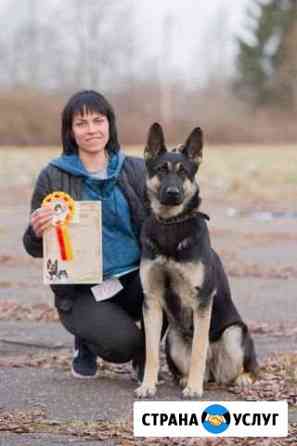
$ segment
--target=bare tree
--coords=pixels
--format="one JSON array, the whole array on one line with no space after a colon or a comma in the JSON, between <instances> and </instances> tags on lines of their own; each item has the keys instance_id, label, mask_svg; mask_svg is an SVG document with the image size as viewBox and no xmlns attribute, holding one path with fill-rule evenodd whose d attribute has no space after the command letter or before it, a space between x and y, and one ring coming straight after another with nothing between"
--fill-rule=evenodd
<instances>
[{"instance_id":1,"label":"bare tree","mask_svg":"<svg viewBox=\"0 0 297 446\"><path fill-rule=\"evenodd\" d=\"M123 82L128 83L132 80L130 64L135 57L135 42L133 26L133 2L124 0L120 3L111 2L107 0L89 0L85 2L78 0L66 0L54 7L45 1L41 3L37 0L28 0L19 7L20 2L13 0L3 12L3 20L9 22L15 7L20 11L14 26L9 33L0 32L0 48L2 65L6 67L6 72L0 76L0 82L7 82L13 85L42 88L67 89L90 87L108 88L112 89Z\"/></svg>"},{"instance_id":2,"label":"bare tree","mask_svg":"<svg viewBox=\"0 0 297 446\"><path fill-rule=\"evenodd\" d=\"M198 64L204 63L204 77L207 82L216 84L223 83L230 77L230 62L231 58L230 51L232 51L232 37L230 19L226 5L223 3L217 10L209 22L204 35L199 37L198 45L201 49L201 56L203 57L196 59Z\"/></svg>"},{"instance_id":3,"label":"bare tree","mask_svg":"<svg viewBox=\"0 0 297 446\"><path fill-rule=\"evenodd\" d=\"M125 67L125 73L129 72L129 59L131 58L133 50L133 34L131 24L132 12L128 2L116 3L105 0L90 0L86 3L76 0L71 0L72 12L68 16L68 20L65 26L72 36L71 42L72 46L70 50L76 63L75 70L76 83L85 86L99 87L106 86L117 83L117 76L121 76L122 72L121 68Z\"/></svg>"}]
</instances>

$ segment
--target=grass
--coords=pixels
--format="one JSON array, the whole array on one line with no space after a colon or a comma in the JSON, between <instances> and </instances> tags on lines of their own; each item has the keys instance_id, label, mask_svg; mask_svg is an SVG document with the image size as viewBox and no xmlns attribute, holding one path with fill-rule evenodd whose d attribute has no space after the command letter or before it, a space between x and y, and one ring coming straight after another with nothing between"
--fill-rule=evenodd
<instances>
[{"instance_id":1,"label":"grass","mask_svg":"<svg viewBox=\"0 0 297 446\"><path fill-rule=\"evenodd\" d=\"M268 201L274 201L285 200L289 206L294 203L297 191L297 175L296 171L297 161L297 150L292 146L242 146L221 147L207 146L204 150L204 158L199 173L201 184L205 196L205 191L213 197L228 199ZM53 147L36 147L32 148L14 147L0 147L0 164L1 186L33 185L41 169L53 158L59 155L61 149ZM143 148L139 146L131 146L127 148L126 153L142 156Z\"/></svg>"}]
</instances>

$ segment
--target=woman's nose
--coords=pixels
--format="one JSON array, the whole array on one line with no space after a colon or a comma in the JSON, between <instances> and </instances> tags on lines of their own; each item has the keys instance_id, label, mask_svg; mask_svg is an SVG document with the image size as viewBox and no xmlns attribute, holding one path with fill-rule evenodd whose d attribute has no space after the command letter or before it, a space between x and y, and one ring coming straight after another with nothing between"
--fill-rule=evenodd
<instances>
[{"instance_id":1,"label":"woman's nose","mask_svg":"<svg viewBox=\"0 0 297 446\"><path fill-rule=\"evenodd\" d=\"M95 124L91 122L89 122L88 125L88 131L89 133L93 133L95 130Z\"/></svg>"}]
</instances>

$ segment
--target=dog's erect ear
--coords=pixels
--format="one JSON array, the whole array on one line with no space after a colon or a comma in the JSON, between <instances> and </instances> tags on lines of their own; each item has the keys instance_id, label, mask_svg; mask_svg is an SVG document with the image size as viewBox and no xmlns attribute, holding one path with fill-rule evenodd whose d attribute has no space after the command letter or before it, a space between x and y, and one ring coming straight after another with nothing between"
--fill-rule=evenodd
<instances>
[{"instance_id":1,"label":"dog's erect ear","mask_svg":"<svg viewBox=\"0 0 297 446\"><path fill-rule=\"evenodd\" d=\"M198 165L200 165L202 161L203 136L203 135L202 131L200 127L196 127L192 132L188 138L185 143L181 148L181 152L185 154L187 157L193 161Z\"/></svg>"},{"instance_id":2,"label":"dog's erect ear","mask_svg":"<svg viewBox=\"0 0 297 446\"><path fill-rule=\"evenodd\" d=\"M163 131L161 125L158 123L154 123L150 128L148 135L147 145L146 146L144 152L144 158L146 161L150 159L154 158L160 155L161 153L166 151L165 141Z\"/></svg>"}]
</instances>

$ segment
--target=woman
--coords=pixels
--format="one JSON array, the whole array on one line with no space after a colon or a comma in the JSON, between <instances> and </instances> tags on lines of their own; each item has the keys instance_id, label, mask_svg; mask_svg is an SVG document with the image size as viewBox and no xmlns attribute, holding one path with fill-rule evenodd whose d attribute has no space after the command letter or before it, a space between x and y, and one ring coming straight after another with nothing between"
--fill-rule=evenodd
<instances>
[{"instance_id":1,"label":"woman","mask_svg":"<svg viewBox=\"0 0 297 446\"><path fill-rule=\"evenodd\" d=\"M75 353L72 363L72 372L75 377L86 378L95 377L97 368L96 361L97 355L110 362L120 363L132 360L140 375L143 367L144 341L143 331L137 327L135 322L140 320L143 297L139 276L140 248L139 244L140 228L144 218L143 196L144 182L144 162L139 158L125 156L121 150L118 141L115 117L112 107L102 95L94 91L81 91L70 98L62 113L62 134L63 152L60 157L52 161L41 171L36 184L31 203L31 219L23 238L25 248L29 254L35 257L42 257L42 238L44 231L51 225L52 211L41 204L45 196L55 191L65 191L75 200L102 200L103 250L103 280L116 276L123 288L107 300L96 302L89 285L51 285L55 296L55 303L62 323L68 331L75 335Z\"/></svg>"}]
</instances>

